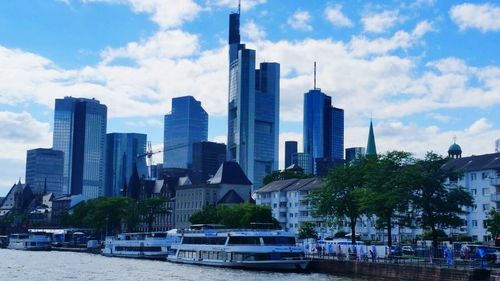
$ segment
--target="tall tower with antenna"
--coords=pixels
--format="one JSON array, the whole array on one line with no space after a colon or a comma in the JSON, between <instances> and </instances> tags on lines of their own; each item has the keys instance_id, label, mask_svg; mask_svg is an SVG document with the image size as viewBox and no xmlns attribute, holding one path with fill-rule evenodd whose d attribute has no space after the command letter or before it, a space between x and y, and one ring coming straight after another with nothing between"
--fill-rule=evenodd
<instances>
[{"instance_id":1,"label":"tall tower with antenna","mask_svg":"<svg viewBox=\"0 0 500 281\"><path fill-rule=\"evenodd\" d=\"M279 91L280 67L278 63L261 63L256 69L256 50L247 49L245 44L241 44L240 31L240 21L241 5L239 1L238 12L230 13L229 20L229 70L228 103L228 129L227 156L228 160L238 162L242 169L253 184L254 189L260 188L264 177L271 172L278 169L279 106Z\"/></svg>"},{"instance_id":2,"label":"tall tower with antenna","mask_svg":"<svg viewBox=\"0 0 500 281\"><path fill-rule=\"evenodd\" d=\"M332 106L332 98L321 91L317 84L317 63L314 61L313 88L304 94L304 119L303 127L304 153L309 154L313 160L314 173L320 176L324 175L337 163L342 163L344 158L344 111L343 109Z\"/></svg>"}]
</instances>

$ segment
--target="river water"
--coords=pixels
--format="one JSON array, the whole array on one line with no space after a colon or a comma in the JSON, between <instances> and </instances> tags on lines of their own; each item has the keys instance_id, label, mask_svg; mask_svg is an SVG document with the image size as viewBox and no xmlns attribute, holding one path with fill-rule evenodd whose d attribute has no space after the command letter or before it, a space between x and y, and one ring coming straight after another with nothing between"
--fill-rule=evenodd
<instances>
[{"instance_id":1,"label":"river water","mask_svg":"<svg viewBox=\"0 0 500 281\"><path fill-rule=\"evenodd\" d=\"M0 249L0 281L10 280L35 281L82 280L148 280L215 281L231 280L240 281L252 280L273 281L304 281L308 280L321 281L360 281L365 279L357 279L321 274L278 273L268 272L249 271L189 265L174 264L163 261L156 261L106 257L92 254L53 251L49 252L35 252Z\"/></svg>"}]
</instances>

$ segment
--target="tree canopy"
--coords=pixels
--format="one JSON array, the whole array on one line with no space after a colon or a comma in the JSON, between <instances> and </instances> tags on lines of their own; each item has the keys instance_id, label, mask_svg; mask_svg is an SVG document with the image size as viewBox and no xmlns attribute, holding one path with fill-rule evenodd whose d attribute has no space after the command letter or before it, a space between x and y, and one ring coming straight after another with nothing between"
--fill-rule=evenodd
<instances>
[{"instance_id":1,"label":"tree canopy","mask_svg":"<svg viewBox=\"0 0 500 281\"><path fill-rule=\"evenodd\" d=\"M220 224L230 228L250 228L252 223L270 223L277 227L280 225L272 216L271 209L266 206L261 206L248 203L243 203L244 204L214 206L212 205L205 205L202 210L193 214L189 220L192 224Z\"/></svg>"},{"instance_id":2,"label":"tree canopy","mask_svg":"<svg viewBox=\"0 0 500 281\"><path fill-rule=\"evenodd\" d=\"M487 225L488 231L492 236L493 239L500 235L500 212L493 208L489 211L487 219Z\"/></svg>"}]
</instances>

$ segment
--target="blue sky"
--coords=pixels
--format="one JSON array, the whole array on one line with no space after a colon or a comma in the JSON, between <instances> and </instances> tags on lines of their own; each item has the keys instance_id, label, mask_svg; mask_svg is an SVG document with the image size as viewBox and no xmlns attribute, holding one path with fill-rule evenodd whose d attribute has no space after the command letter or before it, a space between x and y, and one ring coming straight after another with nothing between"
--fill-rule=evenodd
<instances>
[{"instance_id":1,"label":"blue sky","mask_svg":"<svg viewBox=\"0 0 500 281\"><path fill-rule=\"evenodd\" d=\"M302 143L302 112L303 94L312 87L313 62L318 61L318 87L333 98L334 105L345 109L346 147L366 146L369 120L373 114L378 151L400 149L412 152L418 157L430 150L445 154L455 135L466 156L494 152L494 140L500 138L500 8L499 2L418 0L412 1L389 1L243 0L241 21L243 42L257 50L257 61L275 61L281 63L280 145L286 140L296 140ZM238 6L235 0L19 0L0 2L0 168L0 195L5 194L10 186L20 177L24 180L26 149L52 146L53 99L68 96L95 97L108 106L108 132L145 132L156 147L162 145L163 115L169 112L172 96L194 95L210 114L209 139L225 143L227 100L227 50L226 45L228 14Z\"/></svg>"}]
</instances>

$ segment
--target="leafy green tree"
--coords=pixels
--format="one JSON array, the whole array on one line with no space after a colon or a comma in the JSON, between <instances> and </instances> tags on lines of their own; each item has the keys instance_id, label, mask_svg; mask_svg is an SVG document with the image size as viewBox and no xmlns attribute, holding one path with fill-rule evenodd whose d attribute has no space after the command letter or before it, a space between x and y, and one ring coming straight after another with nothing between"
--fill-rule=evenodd
<instances>
[{"instance_id":1,"label":"leafy green tree","mask_svg":"<svg viewBox=\"0 0 500 281\"><path fill-rule=\"evenodd\" d=\"M493 208L489 211L487 219L487 227L488 231L492 236L493 239L500 235L500 212L499 212Z\"/></svg>"},{"instance_id":2,"label":"leafy green tree","mask_svg":"<svg viewBox=\"0 0 500 281\"><path fill-rule=\"evenodd\" d=\"M377 227L387 229L388 245L392 247L392 229L394 225L404 226L408 221L406 216L410 206L411 190L413 183L413 175L408 167L416 161L410 153L401 151L393 151L376 157L368 157L364 165L364 176L366 181L360 197L362 208L367 214L374 214L377 218Z\"/></svg>"},{"instance_id":3,"label":"leafy green tree","mask_svg":"<svg viewBox=\"0 0 500 281\"><path fill-rule=\"evenodd\" d=\"M220 224L230 228L250 228L252 223L269 223L276 227L280 225L272 216L271 209L266 206L260 206L247 203L242 204L215 206L206 205L202 210L193 214L189 220L192 224Z\"/></svg>"},{"instance_id":4,"label":"leafy green tree","mask_svg":"<svg viewBox=\"0 0 500 281\"><path fill-rule=\"evenodd\" d=\"M437 229L435 232L431 231L427 231L423 232L421 239L424 240L432 240L436 238L438 241L442 241L446 239L448 236L445 232L445 231L441 229Z\"/></svg>"},{"instance_id":5,"label":"leafy green tree","mask_svg":"<svg viewBox=\"0 0 500 281\"><path fill-rule=\"evenodd\" d=\"M139 215L143 222L147 224L147 231L150 232L156 217L159 215L171 213L171 209L169 209L166 205L170 199L163 197L158 197L156 198L148 198L138 202L138 211Z\"/></svg>"},{"instance_id":6,"label":"leafy green tree","mask_svg":"<svg viewBox=\"0 0 500 281\"><path fill-rule=\"evenodd\" d=\"M298 236L301 239L313 238L317 238L318 236L318 234L315 228L315 224L312 222L305 222L299 227Z\"/></svg>"},{"instance_id":7,"label":"leafy green tree","mask_svg":"<svg viewBox=\"0 0 500 281\"><path fill-rule=\"evenodd\" d=\"M465 214L464 207L470 207L473 203L473 199L471 195L461 187L451 186L446 183L448 178L456 176L453 171L445 170L440 167L448 160L432 152L428 152L424 160L418 160L412 171L414 180L413 193L413 204L420 214L420 218L417 221L423 229L430 229L432 234L433 247L437 247L438 239L438 231L443 228L463 226L463 220L460 215Z\"/></svg>"},{"instance_id":8,"label":"leafy green tree","mask_svg":"<svg viewBox=\"0 0 500 281\"><path fill-rule=\"evenodd\" d=\"M361 162L355 165L347 165L339 166L328 174L324 186L311 194L310 199L313 205L313 211L318 216L335 217L340 219L345 217L349 220L349 224L351 229L351 238L353 245L356 240L356 224L359 217L363 214L361 206L360 196L361 194L359 190L364 184L365 175L364 164L365 163Z\"/></svg>"},{"instance_id":9,"label":"leafy green tree","mask_svg":"<svg viewBox=\"0 0 500 281\"><path fill-rule=\"evenodd\" d=\"M345 238L348 233L347 232L343 230L340 230L334 234L334 238Z\"/></svg>"}]
</instances>

